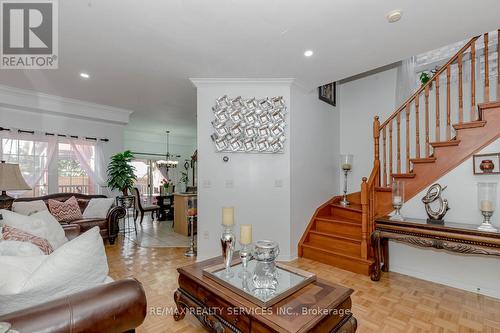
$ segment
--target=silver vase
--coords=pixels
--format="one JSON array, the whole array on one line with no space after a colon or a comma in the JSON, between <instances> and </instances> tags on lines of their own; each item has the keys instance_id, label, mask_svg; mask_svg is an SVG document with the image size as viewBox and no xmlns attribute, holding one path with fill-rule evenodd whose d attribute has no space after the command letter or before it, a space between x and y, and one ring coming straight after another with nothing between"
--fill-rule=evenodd
<instances>
[{"instance_id":1,"label":"silver vase","mask_svg":"<svg viewBox=\"0 0 500 333\"><path fill-rule=\"evenodd\" d=\"M224 259L225 270L225 274L224 274L226 278L230 278L234 275L231 269L231 263L233 254L235 248L236 238L233 232L233 228L228 226L223 226L224 229L220 239L221 241L222 254Z\"/></svg>"}]
</instances>

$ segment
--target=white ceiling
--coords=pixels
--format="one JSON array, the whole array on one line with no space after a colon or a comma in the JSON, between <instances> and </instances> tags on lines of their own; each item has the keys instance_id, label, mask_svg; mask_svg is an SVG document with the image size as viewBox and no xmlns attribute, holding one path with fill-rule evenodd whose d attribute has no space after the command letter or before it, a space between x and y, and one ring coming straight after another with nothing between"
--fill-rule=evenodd
<instances>
[{"instance_id":1,"label":"white ceiling","mask_svg":"<svg viewBox=\"0 0 500 333\"><path fill-rule=\"evenodd\" d=\"M59 70L0 71L0 84L38 91L133 110L130 128L162 133L167 127L176 135L195 135L196 118L196 92L188 77L294 77L311 89L321 84L341 79L403 59L407 57L499 27L500 1L496 0L376 0L149 0L59 0L60 52ZM402 9L403 17L399 23L387 24L385 14L394 9ZM84 70L91 75L91 80L81 80L78 74ZM315 51L313 57L305 58L302 53L309 48Z\"/></svg>"}]
</instances>

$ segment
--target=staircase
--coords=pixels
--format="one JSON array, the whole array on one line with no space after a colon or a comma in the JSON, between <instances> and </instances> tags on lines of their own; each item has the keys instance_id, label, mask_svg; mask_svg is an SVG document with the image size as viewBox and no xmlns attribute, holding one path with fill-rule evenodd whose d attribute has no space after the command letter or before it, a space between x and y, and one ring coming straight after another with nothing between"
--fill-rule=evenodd
<instances>
[{"instance_id":1,"label":"staircase","mask_svg":"<svg viewBox=\"0 0 500 333\"><path fill-rule=\"evenodd\" d=\"M340 204L341 196L334 197L317 209L301 239L298 246L299 256L315 260L357 273L369 275L374 263L371 251L370 236L374 228L375 217L386 215L393 210L391 202L391 180L401 180L405 182L405 200L407 201L486 146L500 137L500 33L498 29L496 48L491 53L489 33L474 37L434 74L431 80L421 87L411 96L386 120L381 124L377 116L373 123L374 151L374 165L369 178L362 178L361 191L347 195L351 205L345 207ZM496 56L497 72L497 101L490 101L489 62L492 53ZM465 106L463 77L465 65L470 71L470 83L466 90L470 95ZM483 68L486 75L477 88L476 72L479 66L478 78ZM477 103L476 89L482 88L482 103ZM479 42L483 46L481 54L476 53L476 46ZM457 101L452 94L452 90L457 90ZM452 80L452 73L456 73L456 80Z\"/></svg>"}]
</instances>

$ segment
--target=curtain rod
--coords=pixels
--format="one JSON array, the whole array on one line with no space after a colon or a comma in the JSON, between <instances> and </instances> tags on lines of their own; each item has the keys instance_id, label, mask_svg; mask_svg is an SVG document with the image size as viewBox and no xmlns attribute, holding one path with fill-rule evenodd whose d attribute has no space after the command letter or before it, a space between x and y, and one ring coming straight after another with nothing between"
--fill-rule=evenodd
<instances>
[{"instance_id":1,"label":"curtain rod","mask_svg":"<svg viewBox=\"0 0 500 333\"><path fill-rule=\"evenodd\" d=\"M136 152L131 152L132 154L136 155L140 155L157 156L164 157L168 154L152 153ZM181 155L171 155L174 157L181 157Z\"/></svg>"},{"instance_id":2,"label":"curtain rod","mask_svg":"<svg viewBox=\"0 0 500 333\"><path fill-rule=\"evenodd\" d=\"M68 137L77 139L80 138L87 140L96 141L109 142L110 140L106 138L99 138L99 139L95 137L81 137L73 135L58 134L54 133L46 132L44 133L47 137L48 136ZM35 134L35 130L24 130L18 129L17 131L18 133ZM0 127L0 131L11 131L11 129L2 127Z\"/></svg>"}]
</instances>

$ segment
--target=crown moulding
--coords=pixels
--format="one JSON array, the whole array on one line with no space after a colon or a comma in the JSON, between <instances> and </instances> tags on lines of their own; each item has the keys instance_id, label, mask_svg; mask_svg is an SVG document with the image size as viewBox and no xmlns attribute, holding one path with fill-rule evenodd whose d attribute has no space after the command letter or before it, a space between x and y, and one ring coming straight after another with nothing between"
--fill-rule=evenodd
<instances>
[{"instance_id":1,"label":"crown moulding","mask_svg":"<svg viewBox=\"0 0 500 333\"><path fill-rule=\"evenodd\" d=\"M128 124L129 118L133 111L100 104L96 104L79 100L67 98L59 96L46 94L34 91L21 89L0 85L0 108L15 109L23 111L42 113L103 122L124 125Z\"/></svg>"}]
</instances>

